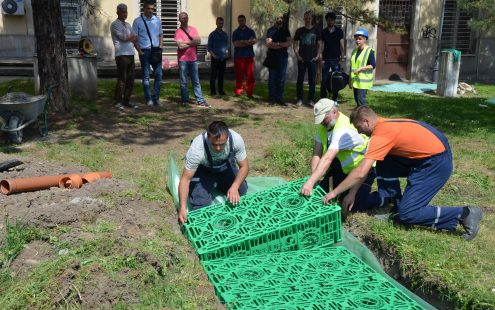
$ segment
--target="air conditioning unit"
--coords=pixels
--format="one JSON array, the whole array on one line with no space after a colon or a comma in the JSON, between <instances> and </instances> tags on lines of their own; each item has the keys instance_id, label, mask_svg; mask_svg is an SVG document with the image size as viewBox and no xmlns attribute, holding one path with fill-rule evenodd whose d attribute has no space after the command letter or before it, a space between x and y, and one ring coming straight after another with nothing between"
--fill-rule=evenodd
<instances>
[{"instance_id":1,"label":"air conditioning unit","mask_svg":"<svg viewBox=\"0 0 495 310\"><path fill-rule=\"evenodd\" d=\"M7 15L25 15L24 2L24 0L3 0L1 5L2 9L2 14Z\"/></svg>"}]
</instances>

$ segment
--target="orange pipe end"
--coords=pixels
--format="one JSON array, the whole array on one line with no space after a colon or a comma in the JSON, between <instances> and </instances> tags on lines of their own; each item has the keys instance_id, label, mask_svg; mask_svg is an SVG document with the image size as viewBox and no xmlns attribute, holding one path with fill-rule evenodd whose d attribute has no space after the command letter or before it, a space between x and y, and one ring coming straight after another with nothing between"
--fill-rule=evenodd
<instances>
[{"instance_id":1,"label":"orange pipe end","mask_svg":"<svg viewBox=\"0 0 495 310\"><path fill-rule=\"evenodd\" d=\"M111 173L107 171L102 171L104 172L93 172L81 174L78 174L82 177L83 183L83 184L90 183L91 183L101 178L112 178L112 177Z\"/></svg>"},{"instance_id":2,"label":"orange pipe end","mask_svg":"<svg viewBox=\"0 0 495 310\"><path fill-rule=\"evenodd\" d=\"M77 174L71 174L62 177L59 182L59 187L62 188L68 188L70 189L79 188L83 185L83 181L81 176Z\"/></svg>"}]
</instances>

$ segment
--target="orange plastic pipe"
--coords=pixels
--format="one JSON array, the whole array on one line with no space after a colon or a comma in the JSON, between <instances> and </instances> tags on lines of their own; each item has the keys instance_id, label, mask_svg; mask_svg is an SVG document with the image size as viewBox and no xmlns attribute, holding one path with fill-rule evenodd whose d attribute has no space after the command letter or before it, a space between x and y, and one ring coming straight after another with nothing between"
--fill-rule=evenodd
<instances>
[{"instance_id":1,"label":"orange plastic pipe","mask_svg":"<svg viewBox=\"0 0 495 310\"><path fill-rule=\"evenodd\" d=\"M80 188L83 184L83 180L81 176L77 174L71 174L61 178L59 181L59 187L62 188L71 188L69 189Z\"/></svg>"},{"instance_id":2,"label":"orange plastic pipe","mask_svg":"<svg viewBox=\"0 0 495 310\"><path fill-rule=\"evenodd\" d=\"M83 184L90 183L91 183L101 178L112 178L112 177L111 173L107 171L102 171L104 172L95 172L80 174L81 178L82 178Z\"/></svg>"},{"instance_id":3,"label":"orange plastic pipe","mask_svg":"<svg viewBox=\"0 0 495 310\"><path fill-rule=\"evenodd\" d=\"M13 179L5 179L0 182L0 192L7 195L15 193L33 191L47 189L53 187L58 187L62 179L71 175L59 175L57 176L45 176L25 178ZM81 177L83 183L92 182L97 179L88 177L90 173L79 173L80 179ZM99 178L112 178L111 172L106 171L96 172L99 176ZM63 186L66 183L62 183Z\"/></svg>"},{"instance_id":4,"label":"orange plastic pipe","mask_svg":"<svg viewBox=\"0 0 495 310\"><path fill-rule=\"evenodd\" d=\"M59 181L63 176L57 175L59 176L46 176L26 178L12 179L5 179L0 182L0 191L4 194L9 194L21 192L41 190L59 186Z\"/></svg>"}]
</instances>

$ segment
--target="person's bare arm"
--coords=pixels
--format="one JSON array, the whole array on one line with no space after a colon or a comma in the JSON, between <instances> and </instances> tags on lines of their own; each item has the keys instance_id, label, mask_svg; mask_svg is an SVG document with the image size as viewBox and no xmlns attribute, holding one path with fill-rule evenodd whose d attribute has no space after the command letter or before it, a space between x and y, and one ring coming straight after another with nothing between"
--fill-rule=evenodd
<instances>
[{"instance_id":1,"label":"person's bare arm","mask_svg":"<svg viewBox=\"0 0 495 310\"><path fill-rule=\"evenodd\" d=\"M240 200L239 188L242 184L246 178L249 172L249 165L247 157L246 159L237 162L238 166L239 166L239 170L233 183L229 189L227 193L227 197L232 204L236 205Z\"/></svg>"},{"instance_id":2,"label":"person's bare arm","mask_svg":"<svg viewBox=\"0 0 495 310\"><path fill-rule=\"evenodd\" d=\"M189 194L189 187L191 180L194 175L195 171L187 170L189 169L184 168L181 177L179 184L179 212L178 219L179 223L184 224L187 220L187 202Z\"/></svg>"},{"instance_id":3,"label":"person's bare arm","mask_svg":"<svg viewBox=\"0 0 495 310\"><path fill-rule=\"evenodd\" d=\"M313 189L315 184L321 179L329 168L332 162L338 153L338 150L334 149L329 149L323 156L319 162L316 168L312 173L310 177L303 186L300 193L307 196L311 195Z\"/></svg>"},{"instance_id":4,"label":"person's bare arm","mask_svg":"<svg viewBox=\"0 0 495 310\"><path fill-rule=\"evenodd\" d=\"M326 195L324 196L323 201L325 204L329 202L329 200L334 199L338 195L356 185L360 182L362 183L367 176L369 172L373 166L375 162L374 160L364 158L359 164L356 168L352 170L349 174L339 185Z\"/></svg>"}]
</instances>

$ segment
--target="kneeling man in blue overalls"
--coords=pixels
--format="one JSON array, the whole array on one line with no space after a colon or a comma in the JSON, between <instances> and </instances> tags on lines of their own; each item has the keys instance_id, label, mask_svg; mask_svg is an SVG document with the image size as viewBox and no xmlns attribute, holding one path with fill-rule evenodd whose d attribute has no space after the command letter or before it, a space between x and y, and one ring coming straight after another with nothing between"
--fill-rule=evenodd
<instances>
[{"instance_id":1,"label":"kneeling man in blue overalls","mask_svg":"<svg viewBox=\"0 0 495 310\"><path fill-rule=\"evenodd\" d=\"M249 171L249 165L247 157L245 145L242 137L236 132L228 128L224 122L220 121L214 121L208 126L207 130L199 135L193 140L185 157L185 165L181 177L179 185L179 204L180 206L178 219L181 224L187 223L187 202L190 205L189 210L195 210L209 205L212 200L212 193L215 188L225 194L230 202L235 205L240 201L240 196L245 195L247 191L247 184L245 180Z\"/></svg>"}]
</instances>

